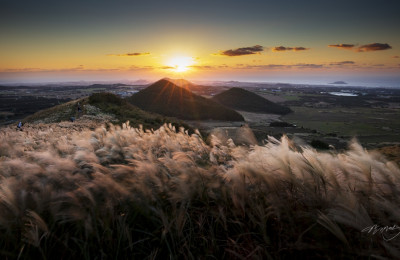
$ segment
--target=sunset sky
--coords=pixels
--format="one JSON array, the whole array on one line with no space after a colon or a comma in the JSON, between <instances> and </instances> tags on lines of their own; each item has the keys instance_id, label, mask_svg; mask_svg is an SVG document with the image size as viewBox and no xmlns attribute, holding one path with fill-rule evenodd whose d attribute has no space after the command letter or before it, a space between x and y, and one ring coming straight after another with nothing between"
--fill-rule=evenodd
<instances>
[{"instance_id":1,"label":"sunset sky","mask_svg":"<svg viewBox=\"0 0 400 260\"><path fill-rule=\"evenodd\" d=\"M182 77L191 80L230 80L280 82L304 82L315 83L344 80L350 83L369 82L379 85L400 85L400 0L364 1L341 0L331 1L318 0L306 1L239 1L233 0L215 1L151 1L71 0L67 1L15 0L0 0L0 83L73 81L82 80L154 80L164 77Z\"/></svg>"}]
</instances>

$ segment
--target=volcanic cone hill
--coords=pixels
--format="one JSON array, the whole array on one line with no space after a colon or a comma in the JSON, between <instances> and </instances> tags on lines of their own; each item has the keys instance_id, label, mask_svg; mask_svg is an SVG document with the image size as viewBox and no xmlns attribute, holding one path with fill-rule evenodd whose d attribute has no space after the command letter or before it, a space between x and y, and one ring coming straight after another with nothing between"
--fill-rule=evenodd
<instances>
[{"instance_id":1,"label":"volcanic cone hill","mask_svg":"<svg viewBox=\"0 0 400 260\"><path fill-rule=\"evenodd\" d=\"M228 107L238 110L260 113L266 113L279 114L283 115L292 112L290 108L274 103L254 93L241 88L234 87L228 90L218 94L213 97L212 100L221 104Z\"/></svg>"},{"instance_id":2,"label":"volcanic cone hill","mask_svg":"<svg viewBox=\"0 0 400 260\"><path fill-rule=\"evenodd\" d=\"M195 94L190 91L180 87L165 79L162 79L128 98L126 99L134 105L144 110L182 119L191 120L205 120L210 119L228 121L244 121L243 117L237 112L218 103L211 100Z\"/></svg>"}]
</instances>

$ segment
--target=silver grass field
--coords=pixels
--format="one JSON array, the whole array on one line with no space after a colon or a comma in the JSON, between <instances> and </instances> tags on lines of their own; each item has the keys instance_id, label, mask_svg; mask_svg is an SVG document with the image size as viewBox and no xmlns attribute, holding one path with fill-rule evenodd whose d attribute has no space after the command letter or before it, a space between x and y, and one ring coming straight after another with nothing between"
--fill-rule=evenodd
<instances>
[{"instance_id":1,"label":"silver grass field","mask_svg":"<svg viewBox=\"0 0 400 260\"><path fill-rule=\"evenodd\" d=\"M309 147L297 145L285 136L279 141L269 136L264 145L237 145L230 139L224 140L212 134L206 142L199 132L189 135L185 130L166 125L155 131L130 127L128 122L121 127L112 125L99 127L95 130L75 130L55 124L28 125L23 131L2 127L0 135L0 254L3 259L228 259L250 259L357 258L390 259L400 257L400 184L400 170L396 164L388 161L380 154L368 151L353 140L345 152L321 152Z\"/></svg>"}]
</instances>

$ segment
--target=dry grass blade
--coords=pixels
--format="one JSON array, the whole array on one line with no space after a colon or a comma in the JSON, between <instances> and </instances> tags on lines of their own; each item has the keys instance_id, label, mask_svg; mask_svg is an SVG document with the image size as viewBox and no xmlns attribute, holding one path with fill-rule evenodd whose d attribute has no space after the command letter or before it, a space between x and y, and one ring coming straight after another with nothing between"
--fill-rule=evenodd
<instances>
[{"instance_id":1,"label":"dry grass blade","mask_svg":"<svg viewBox=\"0 0 400 260\"><path fill-rule=\"evenodd\" d=\"M5 127L0 135L0 253L10 258L28 259L33 257L74 259L78 254L88 259L99 258L138 258L151 259L163 257L212 258L220 259L235 258L295 258L301 255L310 258L325 256L336 258L348 258L379 255L389 258L397 257L399 246L398 240L381 242L378 236L367 235L359 231L374 224L395 225L399 217L400 169L376 153L371 153L355 143L344 153L322 153L308 147L296 148L286 136L279 140L269 136L269 142L262 146L254 145L251 138L242 138L246 145L236 144L225 136L222 130L216 130L209 138L209 145L202 139L199 132L189 135L186 130L170 125L165 125L155 131L132 127L127 122L121 127L116 125L102 126L93 130L84 129L74 130L67 123L27 125L24 132ZM243 129L242 135L247 135L250 129Z\"/></svg>"}]
</instances>

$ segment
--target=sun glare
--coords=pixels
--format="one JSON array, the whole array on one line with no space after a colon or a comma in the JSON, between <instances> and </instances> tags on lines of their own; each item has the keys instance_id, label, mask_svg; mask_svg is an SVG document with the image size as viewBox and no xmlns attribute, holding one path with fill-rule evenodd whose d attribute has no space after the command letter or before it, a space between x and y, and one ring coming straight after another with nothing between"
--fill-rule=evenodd
<instances>
[{"instance_id":1,"label":"sun glare","mask_svg":"<svg viewBox=\"0 0 400 260\"><path fill-rule=\"evenodd\" d=\"M177 72L185 72L189 70L190 70L190 66L194 64L194 59L191 57L179 56L181 57L174 57L171 59L169 61L167 65L170 66L172 71Z\"/></svg>"}]
</instances>

